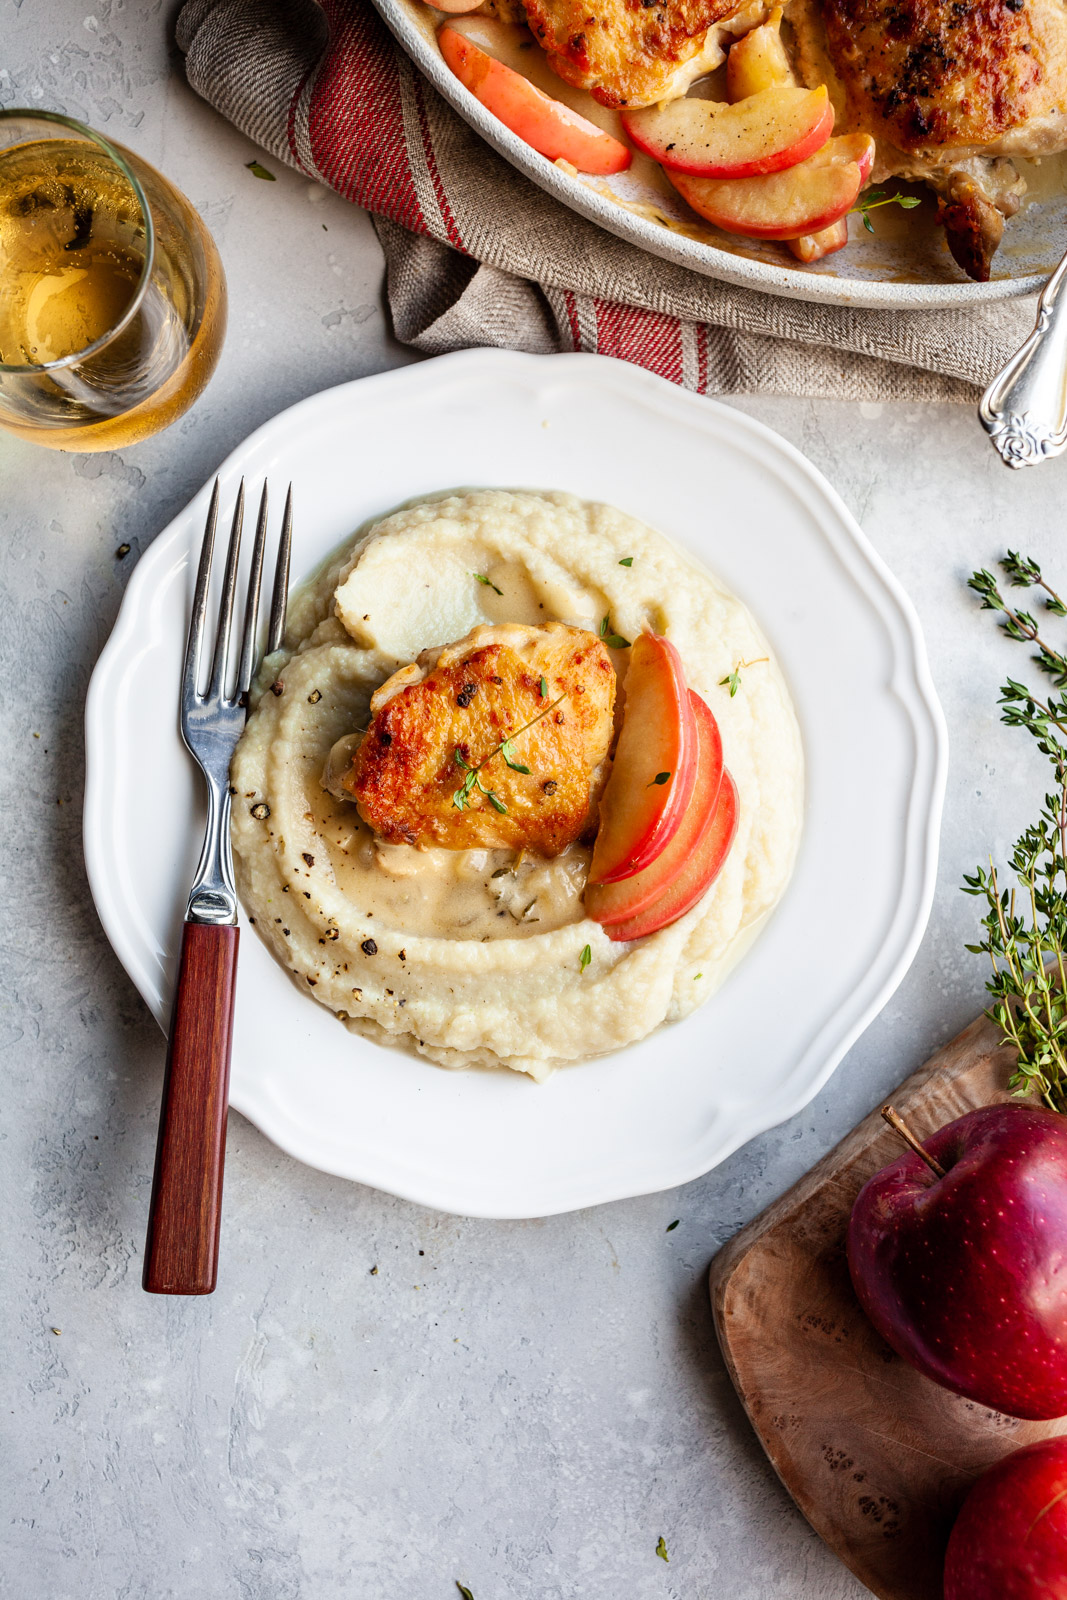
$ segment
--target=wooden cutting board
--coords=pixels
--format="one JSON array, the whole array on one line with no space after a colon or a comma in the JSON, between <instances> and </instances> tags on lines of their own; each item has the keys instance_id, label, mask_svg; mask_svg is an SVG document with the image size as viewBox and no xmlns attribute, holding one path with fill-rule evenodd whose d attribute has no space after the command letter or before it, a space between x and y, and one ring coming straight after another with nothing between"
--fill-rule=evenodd
<instances>
[{"instance_id":1,"label":"wooden cutting board","mask_svg":"<svg viewBox=\"0 0 1067 1600\"><path fill-rule=\"evenodd\" d=\"M835 1553L882 1600L941 1600L943 1555L952 1520L968 1487L986 1467L1026 1442L1067 1432L1067 1420L1038 1424L1012 1419L955 1396L914 1371L889 1349L866 1320L852 1291L845 1256L845 1231L853 1201L868 1177L902 1153L903 1145L875 1110L801 1181L725 1246L713 1261L709 1282L717 1332L730 1376L772 1464L807 1519ZM981 1017L888 1097L921 1137L969 1110L1006 1098L1013 1053L998 1046L997 1028Z\"/></svg>"}]
</instances>

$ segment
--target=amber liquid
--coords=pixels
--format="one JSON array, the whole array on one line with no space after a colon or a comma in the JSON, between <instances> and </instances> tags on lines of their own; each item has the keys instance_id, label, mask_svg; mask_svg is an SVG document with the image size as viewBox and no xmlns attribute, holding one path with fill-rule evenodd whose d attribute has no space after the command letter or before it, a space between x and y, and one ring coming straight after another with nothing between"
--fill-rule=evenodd
<instances>
[{"instance_id":1,"label":"amber liquid","mask_svg":"<svg viewBox=\"0 0 1067 1600\"><path fill-rule=\"evenodd\" d=\"M131 184L101 149L82 140L57 138L31 141L0 151L0 426L36 442L68 450L117 449L155 433L184 412L202 390L216 364L225 328L225 285L215 246L191 206L160 175L124 151L148 196L156 235L149 282L130 316L144 272L147 244L143 214Z\"/></svg>"}]
</instances>

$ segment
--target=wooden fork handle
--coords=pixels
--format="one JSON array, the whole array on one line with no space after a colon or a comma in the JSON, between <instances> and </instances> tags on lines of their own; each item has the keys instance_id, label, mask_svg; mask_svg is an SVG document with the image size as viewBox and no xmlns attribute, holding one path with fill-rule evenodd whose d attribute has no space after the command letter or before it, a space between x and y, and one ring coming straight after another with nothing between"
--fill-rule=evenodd
<instances>
[{"instance_id":1,"label":"wooden fork handle","mask_svg":"<svg viewBox=\"0 0 1067 1600\"><path fill-rule=\"evenodd\" d=\"M144 1262L143 1287L149 1293L184 1295L209 1294L215 1289L227 1118L229 1074L239 930L233 925L184 924L178 979L169 1040Z\"/></svg>"}]
</instances>

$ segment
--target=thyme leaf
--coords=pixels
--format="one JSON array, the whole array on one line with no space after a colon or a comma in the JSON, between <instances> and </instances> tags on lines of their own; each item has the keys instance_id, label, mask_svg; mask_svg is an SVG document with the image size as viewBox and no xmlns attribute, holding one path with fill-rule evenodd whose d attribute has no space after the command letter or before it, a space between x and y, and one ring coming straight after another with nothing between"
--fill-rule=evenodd
<instances>
[{"instance_id":1,"label":"thyme leaf","mask_svg":"<svg viewBox=\"0 0 1067 1600\"><path fill-rule=\"evenodd\" d=\"M586 944L580 953L579 960L580 970L584 975L584 972L591 962L592 956L590 944Z\"/></svg>"},{"instance_id":2,"label":"thyme leaf","mask_svg":"<svg viewBox=\"0 0 1067 1600\"><path fill-rule=\"evenodd\" d=\"M275 175L271 172L256 159L246 164L246 169L250 171L256 178L268 181L276 181Z\"/></svg>"},{"instance_id":3,"label":"thyme leaf","mask_svg":"<svg viewBox=\"0 0 1067 1600\"><path fill-rule=\"evenodd\" d=\"M456 1580L456 1586L459 1593L463 1600L474 1600L471 1590L468 1587Z\"/></svg>"},{"instance_id":4,"label":"thyme leaf","mask_svg":"<svg viewBox=\"0 0 1067 1600\"><path fill-rule=\"evenodd\" d=\"M499 596L503 596L503 591L498 587L485 575L478 573L470 573L476 580L483 585L491 588Z\"/></svg>"},{"instance_id":5,"label":"thyme leaf","mask_svg":"<svg viewBox=\"0 0 1067 1600\"><path fill-rule=\"evenodd\" d=\"M1053 691L1067 689L1067 657L1041 636L1034 616L1005 601L995 576L981 568L968 580L983 608L1000 614L1000 627L1008 638L1035 648L1031 659L1053 682L1047 697L1010 676L998 692L1003 723L1027 730L1054 770L1053 792L1045 795L1036 820L1018 837L1007 858L1016 886L1005 887L992 858L963 879L962 891L986 903L979 942L965 946L971 952L988 956L993 971L985 986L993 1001L986 1013L1001 1030L1001 1042L1015 1051L1016 1065L1008 1086L1018 1095L1037 1094L1052 1110L1067 1113L1067 695ZM1067 616L1067 606L1045 580L1037 563L1010 550L999 565L1010 586L1044 590L1044 609L1056 617Z\"/></svg>"},{"instance_id":6,"label":"thyme leaf","mask_svg":"<svg viewBox=\"0 0 1067 1600\"><path fill-rule=\"evenodd\" d=\"M719 681L719 686L728 686L730 697L735 697L741 685L741 672L757 664L767 662L769 658L765 657L751 660L742 660L737 662L733 671Z\"/></svg>"},{"instance_id":7,"label":"thyme leaf","mask_svg":"<svg viewBox=\"0 0 1067 1600\"><path fill-rule=\"evenodd\" d=\"M669 781L672 774L668 771L658 773L646 787L661 786Z\"/></svg>"},{"instance_id":8,"label":"thyme leaf","mask_svg":"<svg viewBox=\"0 0 1067 1600\"><path fill-rule=\"evenodd\" d=\"M622 567L628 568L632 567L634 557L630 556L622 559L617 563Z\"/></svg>"},{"instance_id":9,"label":"thyme leaf","mask_svg":"<svg viewBox=\"0 0 1067 1600\"><path fill-rule=\"evenodd\" d=\"M507 766L513 770L525 775L530 775L530 768L522 764L515 759L515 751L511 739L507 738L501 743L500 752Z\"/></svg>"},{"instance_id":10,"label":"thyme leaf","mask_svg":"<svg viewBox=\"0 0 1067 1600\"><path fill-rule=\"evenodd\" d=\"M916 208L920 203L920 197L906 195L899 192L891 194L884 190L876 189L861 196L858 203L850 209L861 215L864 228L873 235L874 229L868 214L871 210L888 205L899 204L902 209L909 210Z\"/></svg>"},{"instance_id":11,"label":"thyme leaf","mask_svg":"<svg viewBox=\"0 0 1067 1600\"><path fill-rule=\"evenodd\" d=\"M602 618L599 630L599 636L609 648L616 649L630 648L632 642L627 640L614 631L611 625L610 612Z\"/></svg>"},{"instance_id":12,"label":"thyme leaf","mask_svg":"<svg viewBox=\"0 0 1067 1600\"><path fill-rule=\"evenodd\" d=\"M669 1557L664 1539L660 1536L657 1543L655 1552L660 1558L669 1563Z\"/></svg>"},{"instance_id":13,"label":"thyme leaf","mask_svg":"<svg viewBox=\"0 0 1067 1600\"><path fill-rule=\"evenodd\" d=\"M540 694L543 699L547 699L548 695L548 686L547 679L543 676L541 676L539 686Z\"/></svg>"},{"instance_id":14,"label":"thyme leaf","mask_svg":"<svg viewBox=\"0 0 1067 1600\"><path fill-rule=\"evenodd\" d=\"M680 1219L676 1219L667 1226L665 1231L669 1232L675 1230L679 1225Z\"/></svg>"}]
</instances>

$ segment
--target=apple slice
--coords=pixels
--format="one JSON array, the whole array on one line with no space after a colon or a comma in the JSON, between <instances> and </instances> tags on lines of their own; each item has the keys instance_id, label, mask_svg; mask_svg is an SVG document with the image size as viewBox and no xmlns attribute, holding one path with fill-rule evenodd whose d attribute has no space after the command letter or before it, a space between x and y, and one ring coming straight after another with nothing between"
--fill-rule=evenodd
<instances>
[{"instance_id":1,"label":"apple slice","mask_svg":"<svg viewBox=\"0 0 1067 1600\"><path fill-rule=\"evenodd\" d=\"M790 87L795 85L795 78L780 36L782 9L776 8L766 22L752 29L731 46L727 59L726 74L727 98L734 103L773 87Z\"/></svg>"},{"instance_id":2,"label":"apple slice","mask_svg":"<svg viewBox=\"0 0 1067 1600\"><path fill-rule=\"evenodd\" d=\"M811 264L845 247L849 240L847 217L843 217L829 227L815 234L804 235L787 241L788 247L794 256L804 264Z\"/></svg>"},{"instance_id":3,"label":"apple slice","mask_svg":"<svg viewBox=\"0 0 1067 1600\"><path fill-rule=\"evenodd\" d=\"M855 202L873 164L875 141L867 134L852 134L832 138L816 154L787 171L745 179L703 179L667 170L666 177L697 213L726 231L748 237L787 240L821 232L846 215Z\"/></svg>"},{"instance_id":4,"label":"apple slice","mask_svg":"<svg viewBox=\"0 0 1067 1600\"><path fill-rule=\"evenodd\" d=\"M545 94L515 70L492 57L457 30L445 24L436 35L445 62L463 85L510 130L549 160L565 159L582 172L599 175L616 173L630 167L632 155L625 145L561 102Z\"/></svg>"},{"instance_id":5,"label":"apple slice","mask_svg":"<svg viewBox=\"0 0 1067 1600\"><path fill-rule=\"evenodd\" d=\"M483 2L483 0L426 0L431 8L447 14L456 15L464 14L477 9Z\"/></svg>"},{"instance_id":6,"label":"apple slice","mask_svg":"<svg viewBox=\"0 0 1067 1600\"><path fill-rule=\"evenodd\" d=\"M644 633L633 642L625 686L625 710L611 774L600 803L600 822L590 869L589 884L605 884L628 878L645 869L666 847L679 829L693 791L696 775L697 736L695 718L678 652L666 638Z\"/></svg>"},{"instance_id":7,"label":"apple slice","mask_svg":"<svg viewBox=\"0 0 1067 1600\"><path fill-rule=\"evenodd\" d=\"M738 179L778 172L801 163L825 145L832 132L834 116L826 88L771 87L734 103L682 98L659 105L621 113L624 129L635 145L670 170L702 177Z\"/></svg>"},{"instance_id":8,"label":"apple slice","mask_svg":"<svg viewBox=\"0 0 1067 1600\"><path fill-rule=\"evenodd\" d=\"M707 704L691 689L689 695L697 727L696 777L690 801L676 833L662 852L642 872L615 882L589 885L584 896L586 912L591 919L603 925L620 922L644 910L682 873L691 855L698 851L704 835L712 824L721 785L723 769L722 741L717 723Z\"/></svg>"},{"instance_id":9,"label":"apple slice","mask_svg":"<svg viewBox=\"0 0 1067 1600\"><path fill-rule=\"evenodd\" d=\"M608 925L605 930L612 942L625 942L653 933L677 920L696 905L714 882L726 859L735 837L739 812L739 801L735 783L728 771L724 770L719 796L711 822L697 846L687 859L679 876L640 912L626 920Z\"/></svg>"}]
</instances>

